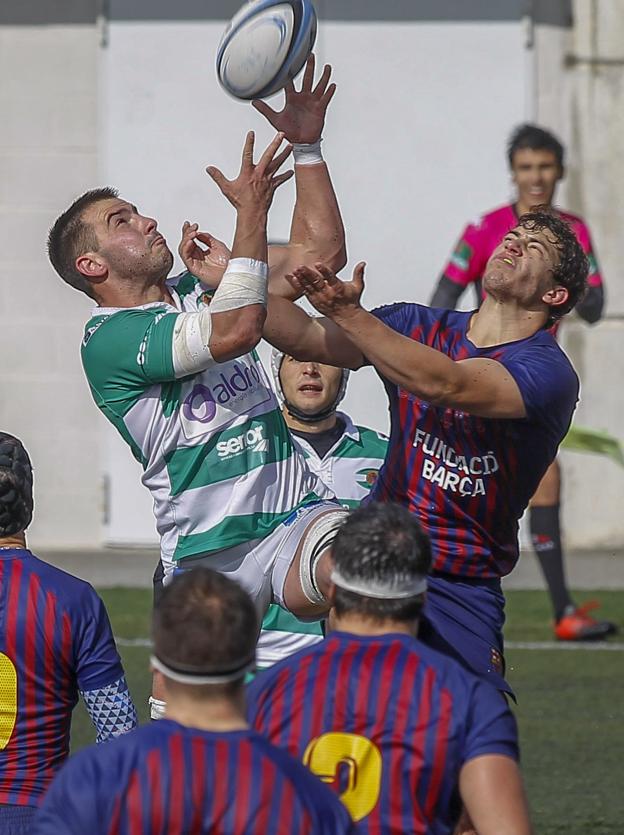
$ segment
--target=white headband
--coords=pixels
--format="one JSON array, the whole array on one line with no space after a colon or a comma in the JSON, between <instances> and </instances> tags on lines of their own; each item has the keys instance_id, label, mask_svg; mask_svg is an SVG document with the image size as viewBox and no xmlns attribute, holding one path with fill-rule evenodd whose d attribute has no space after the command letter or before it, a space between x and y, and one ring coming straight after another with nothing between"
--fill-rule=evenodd
<instances>
[{"instance_id":1,"label":"white headband","mask_svg":"<svg viewBox=\"0 0 624 835\"><path fill-rule=\"evenodd\" d=\"M384 599L401 599L414 597L426 591L427 587L427 577L394 578L389 582L383 582L367 580L356 581L344 577L335 567L331 573L330 578L333 583L339 587L365 597Z\"/></svg>"},{"instance_id":2,"label":"white headband","mask_svg":"<svg viewBox=\"0 0 624 835\"><path fill-rule=\"evenodd\" d=\"M217 673L210 675L206 675L184 674L172 669L154 655L150 655L150 663L152 667L160 672L168 678L179 683L189 685L222 684L241 678L255 665L252 659L242 667L233 672L225 673Z\"/></svg>"}]
</instances>

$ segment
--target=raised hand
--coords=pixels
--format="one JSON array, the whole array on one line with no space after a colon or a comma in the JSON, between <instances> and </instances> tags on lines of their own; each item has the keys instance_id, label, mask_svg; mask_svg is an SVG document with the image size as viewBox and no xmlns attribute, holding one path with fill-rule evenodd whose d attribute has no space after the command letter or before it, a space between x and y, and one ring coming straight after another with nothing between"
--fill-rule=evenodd
<instances>
[{"instance_id":1,"label":"raised hand","mask_svg":"<svg viewBox=\"0 0 624 835\"><path fill-rule=\"evenodd\" d=\"M327 267L321 263L316 263L314 269L304 266L296 268L287 278L296 291L305 295L315 309L330 319L336 320L346 317L361 309L360 301L364 288L364 278L365 262L360 262L355 267L351 281L347 282L342 281Z\"/></svg>"},{"instance_id":2,"label":"raised hand","mask_svg":"<svg viewBox=\"0 0 624 835\"><path fill-rule=\"evenodd\" d=\"M283 109L279 112L274 110L262 100L255 100L251 103L277 130L282 132L289 142L310 144L320 139L324 124L326 111L336 89L335 83L328 84L331 73L331 66L326 64L317 85L313 87L315 65L315 57L312 53L307 61L300 92L296 90L291 79L285 88L285 101Z\"/></svg>"},{"instance_id":3,"label":"raised hand","mask_svg":"<svg viewBox=\"0 0 624 835\"><path fill-rule=\"evenodd\" d=\"M289 143L281 152L277 153L285 135L279 132L265 150L256 165L253 160L253 154L255 137L254 131L247 133L242 155L241 167L238 176L232 180L228 180L218 168L210 166L205 169L217 184L223 194L238 211L248 209L266 212L271 204L275 190L294 174L292 169L280 174L276 173L292 151L292 147Z\"/></svg>"},{"instance_id":4,"label":"raised hand","mask_svg":"<svg viewBox=\"0 0 624 835\"><path fill-rule=\"evenodd\" d=\"M230 251L225 244L208 233L199 231L199 224L185 221L182 228L182 236L178 248L178 252L187 270L202 281L202 283L210 287L216 287L220 281L227 266L230 256Z\"/></svg>"}]
</instances>

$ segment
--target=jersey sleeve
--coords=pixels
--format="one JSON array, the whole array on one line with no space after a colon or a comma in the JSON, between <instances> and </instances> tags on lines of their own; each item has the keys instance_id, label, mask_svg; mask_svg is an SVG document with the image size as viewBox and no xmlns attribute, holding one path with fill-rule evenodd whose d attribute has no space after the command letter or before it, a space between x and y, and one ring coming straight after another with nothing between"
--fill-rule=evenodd
<instances>
[{"instance_id":1,"label":"jersey sleeve","mask_svg":"<svg viewBox=\"0 0 624 835\"><path fill-rule=\"evenodd\" d=\"M490 684L484 681L477 680L472 690L462 765L474 758L488 754L495 754L507 756L517 761L519 757L518 736L516 721L503 695Z\"/></svg>"},{"instance_id":2,"label":"jersey sleeve","mask_svg":"<svg viewBox=\"0 0 624 835\"><path fill-rule=\"evenodd\" d=\"M463 290L472 283L482 278L489 255L487 243L488 238L482 222L478 224L468 224L463 231L448 261L443 270L443 275Z\"/></svg>"},{"instance_id":3,"label":"jersey sleeve","mask_svg":"<svg viewBox=\"0 0 624 835\"><path fill-rule=\"evenodd\" d=\"M576 374L559 348L555 345L532 346L509 357L504 357L499 360L511 374L519 388L524 404L528 419L548 427L557 443L561 441L569 427L578 398L579 384Z\"/></svg>"},{"instance_id":4,"label":"jersey sleeve","mask_svg":"<svg viewBox=\"0 0 624 835\"><path fill-rule=\"evenodd\" d=\"M381 306L372 310L371 313L382 322L395 331L418 341L418 329L424 324L429 308L423 305L407 303L397 303L393 304Z\"/></svg>"},{"instance_id":5,"label":"jersey sleeve","mask_svg":"<svg viewBox=\"0 0 624 835\"><path fill-rule=\"evenodd\" d=\"M76 617L73 627L74 655L78 687L83 692L105 687L116 682L124 676L124 672L114 639L109 619L102 600L90 586L86 586L80 601L80 614Z\"/></svg>"},{"instance_id":6,"label":"jersey sleeve","mask_svg":"<svg viewBox=\"0 0 624 835\"><path fill-rule=\"evenodd\" d=\"M135 395L153 384L175 380L173 353L173 334L178 317L183 314L156 309L135 309L117 312L87 330L82 348L82 361L91 387L109 400L121 399L126 394Z\"/></svg>"}]
</instances>

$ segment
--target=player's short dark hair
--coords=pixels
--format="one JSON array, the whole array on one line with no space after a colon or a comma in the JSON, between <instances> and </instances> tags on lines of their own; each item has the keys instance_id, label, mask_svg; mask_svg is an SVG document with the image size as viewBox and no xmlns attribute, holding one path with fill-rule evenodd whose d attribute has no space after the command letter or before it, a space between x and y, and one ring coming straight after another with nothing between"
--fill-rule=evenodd
<instances>
[{"instance_id":1,"label":"player's short dark hair","mask_svg":"<svg viewBox=\"0 0 624 835\"><path fill-rule=\"evenodd\" d=\"M30 523L33 515L33 478L31 461L25 449L19 439L7 433L0 432L0 537L8 537L24 531Z\"/></svg>"},{"instance_id":2,"label":"player's short dark hair","mask_svg":"<svg viewBox=\"0 0 624 835\"><path fill-rule=\"evenodd\" d=\"M533 232L548 229L557 240L556 246L560 255L560 261L553 274L554 283L564 286L568 290L569 296L566 304L550 307L549 325L561 318L572 309L583 296L587 289L587 280L589 272L589 262L571 226L555 212L546 206L538 206L521 216L518 221L518 225L528 231Z\"/></svg>"},{"instance_id":3,"label":"player's short dark hair","mask_svg":"<svg viewBox=\"0 0 624 835\"><path fill-rule=\"evenodd\" d=\"M49 231L47 243L48 256L55 270L65 282L93 298L93 289L87 278L76 269L75 262L78 257L88 251L97 251L99 247L98 239L92 225L83 221L84 211L97 202L118 197L118 191L110 186L87 191L76 199L67 210L59 216Z\"/></svg>"},{"instance_id":4,"label":"player's short dark hair","mask_svg":"<svg viewBox=\"0 0 624 835\"><path fill-rule=\"evenodd\" d=\"M554 134L536 125L529 123L524 123L515 128L508 141L507 152L509 165L513 168L513 159L516 152L525 149L551 151L555 156L559 167L563 169L564 163L565 151L564 147Z\"/></svg>"},{"instance_id":5,"label":"player's short dark hair","mask_svg":"<svg viewBox=\"0 0 624 835\"><path fill-rule=\"evenodd\" d=\"M155 655L169 667L182 671L208 671L212 674L231 672L236 662L247 659L253 662L258 634L258 618L252 599L237 583L225 576L203 566L199 566L175 576L165 588L154 610L152 628ZM242 684L242 677L233 684Z\"/></svg>"},{"instance_id":6,"label":"player's short dark hair","mask_svg":"<svg viewBox=\"0 0 624 835\"><path fill-rule=\"evenodd\" d=\"M332 545L332 556L335 567L342 574L348 577L356 576L362 581L387 582L397 575L426 577L431 567L431 550L428 537L421 528L415 516L402 506L392 503L378 503L372 502L353 511L342 525ZM369 597L336 586L334 600L335 611L338 617L351 612L376 620L389 619L402 622L414 621L420 616L423 603L423 595L400 599L384 599Z\"/></svg>"}]
</instances>

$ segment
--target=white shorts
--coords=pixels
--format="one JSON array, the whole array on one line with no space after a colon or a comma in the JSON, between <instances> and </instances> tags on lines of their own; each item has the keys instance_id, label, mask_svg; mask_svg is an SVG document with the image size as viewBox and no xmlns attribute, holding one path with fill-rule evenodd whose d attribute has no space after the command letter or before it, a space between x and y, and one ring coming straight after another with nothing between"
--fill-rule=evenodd
<instances>
[{"instance_id":1,"label":"white shorts","mask_svg":"<svg viewBox=\"0 0 624 835\"><path fill-rule=\"evenodd\" d=\"M248 592L255 604L261 619L272 601L286 608L283 595L286 576L299 546L304 539L313 546L324 533L324 526L314 524L329 512L335 515L337 532L348 511L337 503L328 501L321 501L296 510L272 532L261 540L253 540L225 550L195 557L187 557L164 577L165 586L175 574L203 565L228 576L237 582Z\"/></svg>"}]
</instances>

